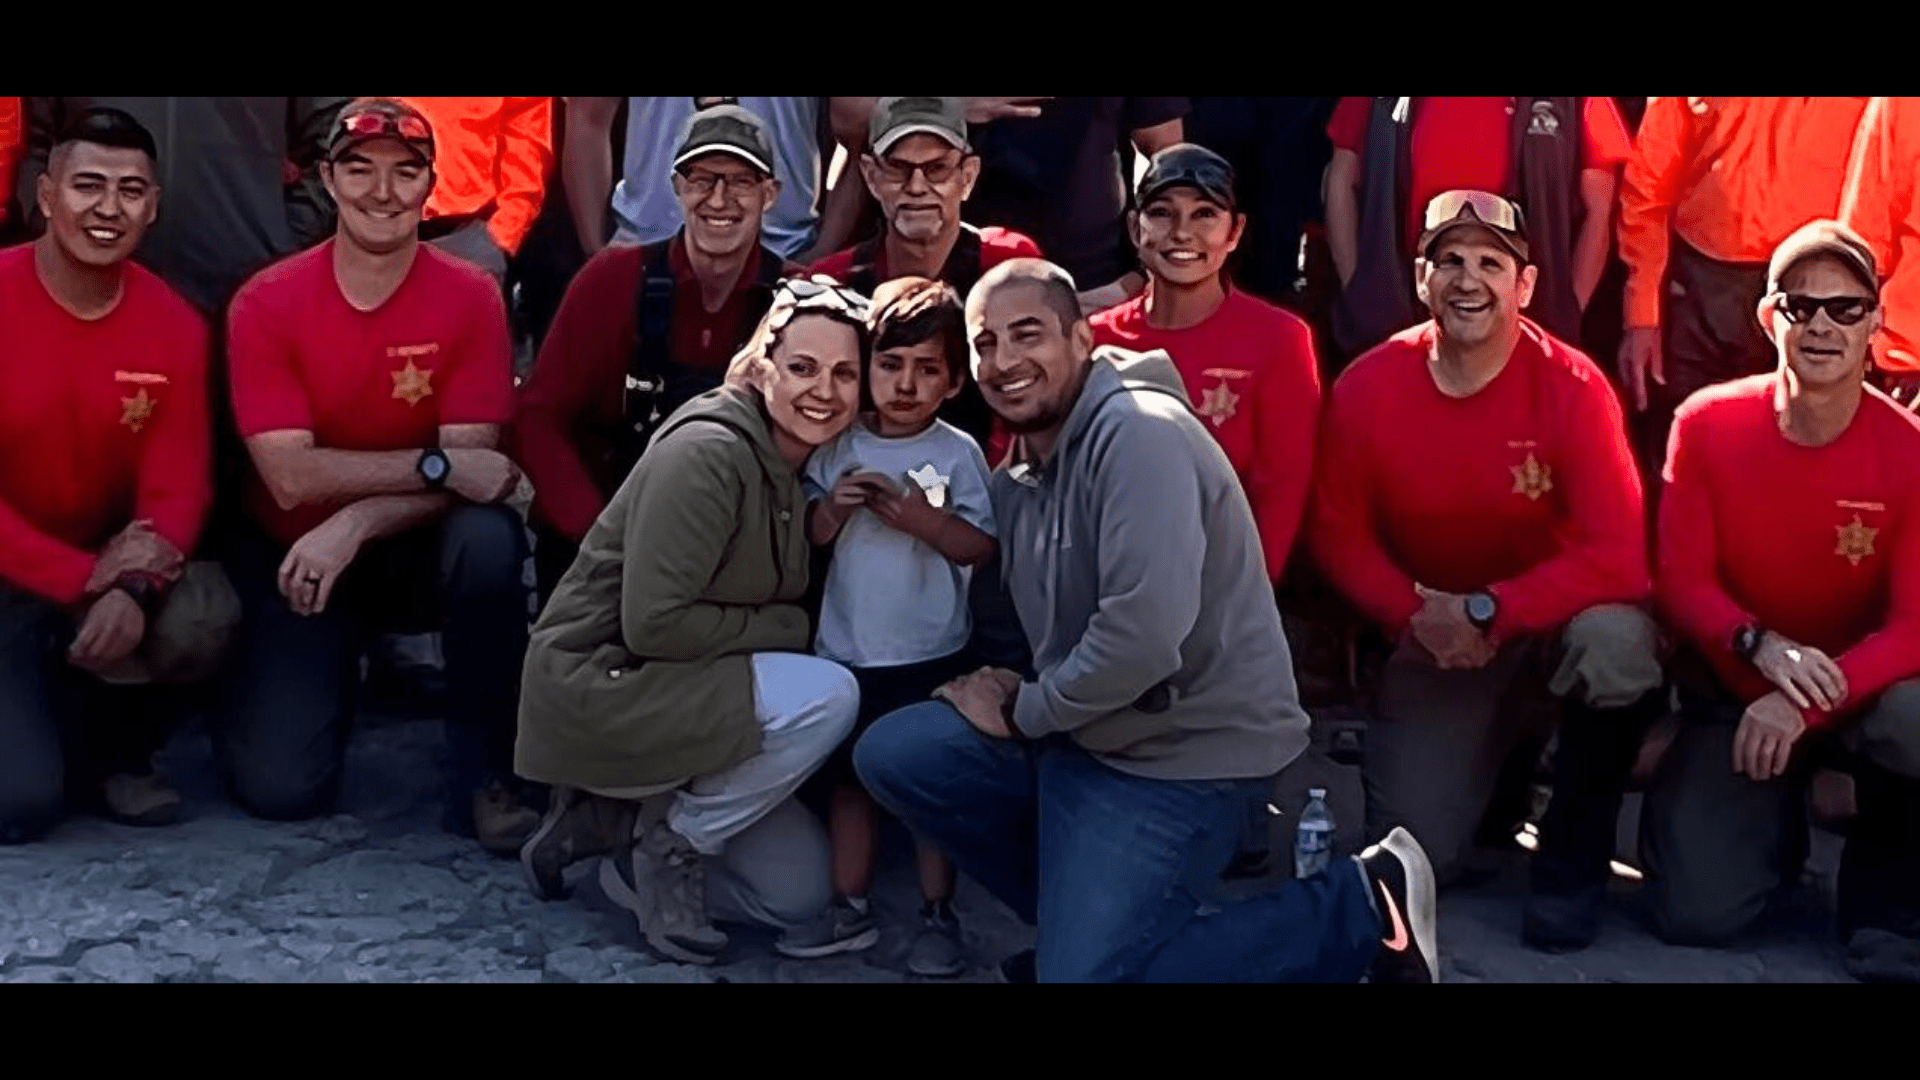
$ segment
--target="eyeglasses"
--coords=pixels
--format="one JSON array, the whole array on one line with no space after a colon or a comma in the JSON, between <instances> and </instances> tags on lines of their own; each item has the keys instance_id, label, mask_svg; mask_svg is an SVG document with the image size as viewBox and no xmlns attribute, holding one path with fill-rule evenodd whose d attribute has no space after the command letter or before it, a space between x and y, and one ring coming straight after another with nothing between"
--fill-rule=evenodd
<instances>
[{"instance_id":1,"label":"eyeglasses","mask_svg":"<svg viewBox=\"0 0 1920 1080\"><path fill-rule=\"evenodd\" d=\"M423 119L410 115L393 115L376 111L364 111L341 116L339 121L341 134L355 137L391 136L410 141L432 141L431 129Z\"/></svg>"},{"instance_id":2,"label":"eyeglasses","mask_svg":"<svg viewBox=\"0 0 1920 1080\"><path fill-rule=\"evenodd\" d=\"M903 187L909 184L914 173L919 172L930 185L940 185L952 179L958 172L965 159L965 154L924 162L907 162L891 157L878 159L877 163L883 179L890 185Z\"/></svg>"},{"instance_id":3,"label":"eyeglasses","mask_svg":"<svg viewBox=\"0 0 1920 1080\"><path fill-rule=\"evenodd\" d=\"M764 177L757 174L726 174L690 169L679 173L687 186L698 196L704 198L710 195L716 187L722 187L724 196L730 192L741 196L764 181Z\"/></svg>"},{"instance_id":4,"label":"eyeglasses","mask_svg":"<svg viewBox=\"0 0 1920 1080\"><path fill-rule=\"evenodd\" d=\"M852 290L842 287L827 280L794 278L780 282L779 291L793 298L793 309L812 308L823 308L843 310L861 320L867 317L871 304L868 298Z\"/></svg>"},{"instance_id":5,"label":"eyeglasses","mask_svg":"<svg viewBox=\"0 0 1920 1080\"><path fill-rule=\"evenodd\" d=\"M1523 227L1518 208L1505 198L1483 191L1461 189L1444 192L1429 202L1425 214L1424 228L1429 230L1446 223L1461 219L1466 211L1471 210L1474 220L1510 232L1522 232Z\"/></svg>"},{"instance_id":6,"label":"eyeglasses","mask_svg":"<svg viewBox=\"0 0 1920 1080\"><path fill-rule=\"evenodd\" d=\"M1878 301L1870 297L1851 296L1819 297L1777 293L1773 303L1774 308L1782 313L1793 324L1809 323L1819 311L1825 311L1831 321L1840 326L1852 326L1859 323L1878 306Z\"/></svg>"}]
</instances>

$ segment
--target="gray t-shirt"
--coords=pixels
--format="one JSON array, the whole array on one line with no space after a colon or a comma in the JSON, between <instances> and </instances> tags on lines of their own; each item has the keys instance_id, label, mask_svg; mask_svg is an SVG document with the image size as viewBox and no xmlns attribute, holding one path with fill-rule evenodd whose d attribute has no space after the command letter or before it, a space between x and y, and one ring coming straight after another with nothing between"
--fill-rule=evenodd
<instances>
[{"instance_id":1,"label":"gray t-shirt","mask_svg":"<svg viewBox=\"0 0 1920 1080\"><path fill-rule=\"evenodd\" d=\"M647 243L671 237L684 224L682 208L669 183L674 153L684 139L695 101L694 97L630 97L622 176L615 188L610 203L616 227L615 241ZM776 158L773 166L783 189L764 221L762 242L784 258L794 258L812 246L818 230L817 198L829 162L821 158L821 111L825 99L817 97L740 97L736 101L766 124Z\"/></svg>"},{"instance_id":2,"label":"gray t-shirt","mask_svg":"<svg viewBox=\"0 0 1920 1080\"><path fill-rule=\"evenodd\" d=\"M893 529L862 507L849 518L836 539L835 556L827 579L815 650L819 655L856 667L888 667L933 660L955 653L968 643L972 627L967 591L973 570L953 564L930 545ZM917 484L933 503L989 534L995 533L984 453L968 435L940 420L913 437L880 437L860 422L810 456L803 481L809 499L827 498L834 484L849 471L881 472L901 485Z\"/></svg>"}]
</instances>

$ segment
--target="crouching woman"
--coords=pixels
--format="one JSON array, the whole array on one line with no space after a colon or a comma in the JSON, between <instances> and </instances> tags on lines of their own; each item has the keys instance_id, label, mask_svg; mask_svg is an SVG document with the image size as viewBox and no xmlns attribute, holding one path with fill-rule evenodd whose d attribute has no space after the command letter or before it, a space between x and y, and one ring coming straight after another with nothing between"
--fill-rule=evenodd
<instances>
[{"instance_id":1,"label":"crouching woman","mask_svg":"<svg viewBox=\"0 0 1920 1080\"><path fill-rule=\"evenodd\" d=\"M861 402L866 301L856 294L812 281L781 284L767 314L728 370L724 386L691 400L671 417L593 526L531 634L520 705L516 768L524 777L556 786L551 810L521 853L534 887L550 900L562 894L565 867L602 853L601 885L634 912L650 947L681 962L710 963L728 941L713 920L791 926L816 912L829 901L828 850L820 825L792 796L854 725L859 697L853 676L837 664L808 655L810 622L801 605L810 573L801 472L808 455L848 427Z\"/></svg>"}]
</instances>

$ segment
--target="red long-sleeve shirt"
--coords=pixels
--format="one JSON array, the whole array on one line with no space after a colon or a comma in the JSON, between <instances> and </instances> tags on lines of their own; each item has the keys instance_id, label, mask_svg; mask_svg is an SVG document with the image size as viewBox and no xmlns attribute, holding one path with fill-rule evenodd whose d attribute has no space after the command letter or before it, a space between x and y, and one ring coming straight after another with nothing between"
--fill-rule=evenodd
<instances>
[{"instance_id":1,"label":"red long-sleeve shirt","mask_svg":"<svg viewBox=\"0 0 1920 1080\"><path fill-rule=\"evenodd\" d=\"M1732 635L1749 620L1833 656L1848 681L1849 695L1837 714L1805 709L1809 726L1821 727L1867 703L1893 682L1920 674L1920 420L1869 388L1849 429L1823 448L1790 443L1779 431L1773 401L1776 376L1768 373L1712 387L1693 395L1677 412L1671 434L1659 524L1659 601L1674 626L1705 655L1725 684L1748 703L1774 690L1772 684L1732 652Z\"/></svg>"},{"instance_id":2,"label":"red long-sleeve shirt","mask_svg":"<svg viewBox=\"0 0 1920 1080\"><path fill-rule=\"evenodd\" d=\"M210 431L206 377L208 331L198 313L154 275L128 262L122 299L106 317L85 322L58 306L37 275L32 244L0 251L0 425L0 580L59 604L79 601L101 545L133 520L144 520L183 553L193 552L211 501Z\"/></svg>"},{"instance_id":3,"label":"red long-sleeve shirt","mask_svg":"<svg viewBox=\"0 0 1920 1080\"><path fill-rule=\"evenodd\" d=\"M623 422L625 378L638 347L638 296L643 268L641 247L626 245L606 248L589 260L569 286L529 376L516 395L514 420L509 436L513 455L536 489L533 516L576 542L582 539L625 476L613 475L613 434ZM720 374L756 326L746 302L763 253L751 255L734 288L717 312L707 312L682 238L673 240L668 257L675 280L668 351L675 364Z\"/></svg>"},{"instance_id":4,"label":"red long-sleeve shirt","mask_svg":"<svg viewBox=\"0 0 1920 1080\"><path fill-rule=\"evenodd\" d=\"M1427 365L1436 330L1432 321L1402 332L1357 360L1334 384L1323 420L1310 534L1311 549L1333 583L1375 622L1396 635L1420 607L1414 584L1454 593L1490 589L1500 609L1492 632L1499 638L1550 631L1594 604L1641 601L1649 591L1641 487L1627 444L1620 406L1609 383L1589 358L1523 319L1523 334L1508 365L1486 387L1466 398L1447 397L1436 385Z\"/></svg>"},{"instance_id":5,"label":"red long-sleeve shirt","mask_svg":"<svg viewBox=\"0 0 1920 1080\"><path fill-rule=\"evenodd\" d=\"M23 99L18 97L0 97L0 226L8 223L15 178L15 172L26 148L26 126L24 120Z\"/></svg>"},{"instance_id":6,"label":"red long-sleeve shirt","mask_svg":"<svg viewBox=\"0 0 1920 1080\"><path fill-rule=\"evenodd\" d=\"M1174 331L1150 327L1146 318L1147 293L1091 318L1095 343L1137 350L1165 349L1179 370L1196 412L1218 441L1246 491L1260 532L1268 577L1277 580L1282 573L1297 534L1311 480L1321 389L1310 329L1302 319L1247 294L1231 288L1219 309L1199 324Z\"/></svg>"}]
</instances>

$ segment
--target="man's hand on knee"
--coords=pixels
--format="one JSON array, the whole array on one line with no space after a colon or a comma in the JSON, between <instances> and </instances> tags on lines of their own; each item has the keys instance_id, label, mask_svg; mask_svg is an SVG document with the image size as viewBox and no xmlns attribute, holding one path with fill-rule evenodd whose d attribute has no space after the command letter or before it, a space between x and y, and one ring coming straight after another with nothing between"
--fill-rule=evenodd
<instances>
[{"instance_id":1,"label":"man's hand on knee","mask_svg":"<svg viewBox=\"0 0 1920 1080\"><path fill-rule=\"evenodd\" d=\"M1799 710L1781 692L1775 691L1755 701L1743 714L1733 742L1732 763L1734 771L1758 781L1770 780L1784 774L1794 748L1807 726Z\"/></svg>"}]
</instances>

